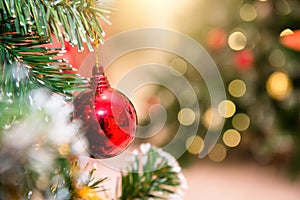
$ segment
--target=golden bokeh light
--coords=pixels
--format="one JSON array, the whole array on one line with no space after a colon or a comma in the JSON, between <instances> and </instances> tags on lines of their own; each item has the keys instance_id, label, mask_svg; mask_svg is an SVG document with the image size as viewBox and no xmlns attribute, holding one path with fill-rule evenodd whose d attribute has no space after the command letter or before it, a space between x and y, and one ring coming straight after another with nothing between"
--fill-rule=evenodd
<instances>
[{"instance_id":1,"label":"golden bokeh light","mask_svg":"<svg viewBox=\"0 0 300 200\"><path fill-rule=\"evenodd\" d=\"M245 82L241 80L237 79L236 79L232 81L231 81L228 87L228 90L230 94L234 97L242 97L245 93L247 89Z\"/></svg>"},{"instance_id":2,"label":"golden bokeh light","mask_svg":"<svg viewBox=\"0 0 300 200\"><path fill-rule=\"evenodd\" d=\"M224 144L225 144L229 147L235 147L239 145L237 144L239 144L241 140L241 136L239 132L233 129L230 129L226 131L223 135L223 140Z\"/></svg>"},{"instance_id":3,"label":"golden bokeh light","mask_svg":"<svg viewBox=\"0 0 300 200\"><path fill-rule=\"evenodd\" d=\"M266 84L266 88L269 95L273 98L277 100L283 100L287 98L291 93L292 89L292 85L291 81L287 75L285 73L281 72L274 72L268 79Z\"/></svg>"},{"instance_id":4,"label":"golden bokeh light","mask_svg":"<svg viewBox=\"0 0 300 200\"><path fill-rule=\"evenodd\" d=\"M191 136L191 138L190 136L186 142L186 147L189 153L194 154L194 155L198 154L202 151L204 146L204 142L202 138L199 136Z\"/></svg>"},{"instance_id":5,"label":"golden bokeh light","mask_svg":"<svg viewBox=\"0 0 300 200\"><path fill-rule=\"evenodd\" d=\"M209 153L208 156L211 160L215 162L219 162L223 161L226 157L227 155L227 151L225 147L223 146L225 145L220 144L216 144L213 148Z\"/></svg>"},{"instance_id":6,"label":"golden bokeh light","mask_svg":"<svg viewBox=\"0 0 300 200\"><path fill-rule=\"evenodd\" d=\"M222 126L224 119L219 113L217 109L213 108L208 108L203 115L202 119L202 123L206 129L214 130L218 130L222 128Z\"/></svg>"},{"instance_id":7,"label":"golden bokeh light","mask_svg":"<svg viewBox=\"0 0 300 200\"><path fill-rule=\"evenodd\" d=\"M171 73L177 76L181 76L185 74L187 70L187 65L186 61L182 60L184 59L178 58L176 58L172 60L169 65L170 65L170 69ZM179 73L174 73L173 69L174 70L175 70Z\"/></svg>"},{"instance_id":8,"label":"golden bokeh light","mask_svg":"<svg viewBox=\"0 0 300 200\"><path fill-rule=\"evenodd\" d=\"M235 129L239 131L244 131L248 129L250 124L250 119L246 114L242 113L239 113L235 115L232 120L232 124Z\"/></svg>"},{"instance_id":9,"label":"golden bokeh light","mask_svg":"<svg viewBox=\"0 0 300 200\"><path fill-rule=\"evenodd\" d=\"M220 102L218 106L218 111L220 115L226 118L232 117L236 111L236 107L234 103L232 101L228 100L223 100L225 101Z\"/></svg>"},{"instance_id":10,"label":"golden bokeh light","mask_svg":"<svg viewBox=\"0 0 300 200\"><path fill-rule=\"evenodd\" d=\"M184 108L180 110L178 114L178 120L182 125L186 125L187 126L193 124L196 118L196 115L194 111L188 108Z\"/></svg>"},{"instance_id":11,"label":"golden bokeh light","mask_svg":"<svg viewBox=\"0 0 300 200\"><path fill-rule=\"evenodd\" d=\"M284 66L286 61L285 62L285 57L282 51L278 49L273 50L270 54L268 60L269 58L269 62L272 66L277 67L282 67Z\"/></svg>"},{"instance_id":12,"label":"golden bokeh light","mask_svg":"<svg viewBox=\"0 0 300 200\"><path fill-rule=\"evenodd\" d=\"M228 44L231 49L238 51L244 49L247 44L247 38L243 33L239 31L236 31L231 34L230 35L228 39Z\"/></svg>"},{"instance_id":13,"label":"golden bokeh light","mask_svg":"<svg viewBox=\"0 0 300 200\"><path fill-rule=\"evenodd\" d=\"M70 145L66 144L65 145L61 145L58 147L58 151L61 155L65 156L70 154L71 150Z\"/></svg>"},{"instance_id":14,"label":"golden bokeh light","mask_svg":"<svg viewBox=\"0 0 300 200\"><path fill-rule=\"evenodd\" d=\"M254 6L250 4L246 4L242 5L239 11L240 17L245 21L249 22L255 20L255 19L257 16L257 12Z\"/></svg>"}]
</instances>

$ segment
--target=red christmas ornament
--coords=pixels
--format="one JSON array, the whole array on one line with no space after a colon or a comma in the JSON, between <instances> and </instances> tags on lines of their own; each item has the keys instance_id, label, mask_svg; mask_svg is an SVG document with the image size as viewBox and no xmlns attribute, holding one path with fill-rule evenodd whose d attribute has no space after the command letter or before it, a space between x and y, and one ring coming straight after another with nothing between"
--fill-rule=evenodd
<instances>
[{"instance_id":1,"label":"red christmas ornament","mask_svg":"<svg viewBox=\"0 0 300 200\"><path fill-rule=\"evenodd\" d=\"M93 75L91 88L82 92L76 96L73 102L75 109L74 114L74 118L81 119L83 122L83 128L89 143L89 151L92 157L99 158L109 158L117 155L125 150L133 140L136 130L137 121L136 112L131 102L121 93L115 89L111 88L105 76L103 67L99 65L93 69Z\"/></svg>"},{"instance_id":2,"label":"red christmas ornament","mask_svg":"<svg viewBox=\"0 0 300 200\"><path fill-rule=\"evenodd\" d=\"M285 35L280 37L280 40L283 45L287 47L295 50L300 51L300 29L298 30L293 31L293 33Z\"/></svg>"}]
</instances>

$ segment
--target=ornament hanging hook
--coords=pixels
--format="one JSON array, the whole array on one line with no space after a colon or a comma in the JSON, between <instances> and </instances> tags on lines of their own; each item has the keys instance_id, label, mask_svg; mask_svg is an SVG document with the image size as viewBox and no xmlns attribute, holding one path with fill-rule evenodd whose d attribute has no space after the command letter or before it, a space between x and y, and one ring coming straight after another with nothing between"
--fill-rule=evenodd
<instances>
[{"instance_id":1,"label":"ornament hanging hook","mask_svg":"<svg viewBox=\"0 0 300 200\"><path fill-rule=\"evenodd\" d=\"M96 56L95 60L95 64L98 69L99 69L99 41L97 38L94 43L95 47L95 55L96 53L95 58Z\"/></svg>"},{"instance_id":2,"label":"ornament hanging hook","mask_svg":"<svg viewBox=\"0 0 300 200\"><path fill-rule=\"evenodd\" d=\"M104 69L102 65L100 64L99 59L100 55L99 57L99 43L100 43L98 39L96 39L93 43L93 47L95 51L95 64L92 71L93 76L103 75L104 73Z\"/></svg>"},{"instance_id":3,"label":"ornament hanging hook","mask_svg":"<svg viewBox=\"0 0 300 200\"><path fill-rule=\"evenodd\" d=\"M98 74L103 74L104 72L104 70L102 66L99 61L99 43L100 43L98 39L96 39L93 43L93 44L95 51L95 64L94 68L95 70L93 74L93 75Z\"/></svg>"}]
</instances>

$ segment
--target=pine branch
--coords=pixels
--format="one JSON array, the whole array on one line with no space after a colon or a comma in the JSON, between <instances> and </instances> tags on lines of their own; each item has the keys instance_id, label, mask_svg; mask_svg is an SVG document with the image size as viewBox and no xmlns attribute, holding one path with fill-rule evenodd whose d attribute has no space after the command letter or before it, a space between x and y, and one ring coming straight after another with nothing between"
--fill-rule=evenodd
<instances>
[{"instance_id":1,"label":"pine branch","mask_svg":"<svg viewBox=\"0 0 300 200\"><path fill-rule=\"evenodd\" d=\"M70 173L72 166L69 159L73 152L63 154L56 148L63 143L71 146L76 142L74 126L77 122L69 122L71 109L64 109L60 106L62 102L37 91L36 96L29 95L29 91L41 86L45 86L55 92L71 97L74 90L83 88L87 86L87 80L82 78L75 74L73 68L63 59L59 57L62 48L46 48L44 44L49 44L53 33L64 46L64 40L70 41L71 45L77 45L78 49L82 50L84 41L92 51L92 43L96 40L103 41L103 31L98 19L105 19L104 14L109 13L100 2L93 0L76 0L70 1L56 0L1 0L0 5L0 117L0 159L2 163L0 167L0 176L5 178L0 178L0 189L1 197L8 199L31 199L33 193L46 199L68 199L80 197L88 192L103 191L102 182L106 179L95 179L92 171L85 182L81 184L82 188L77 188L77 178L83 173L75 174ZM65 134L58 137L51 136L61 131ZM60 111L65 111L64 119L61 118ZM57 105L57 110L54 110L53 105ZM43 102L35 102L39 100Z\"/></svg>"},{"instance_id":2,"label":"pine branch","mask_svg":"<svg viewBox=\"0 0 300 200\"><path fill-rule=\"evenodd\" d=\"M180 168L178 164L174 158L169 154L148 144L141 144L141 150L143 154L140 157L136 154L132 163L129 164L127 170L129 171L126 173L122 173L122 195L119 200L143 199L147 199L151 198L158 199L172 199L172 195L180 198L180 194L177 193L185 183L183 178L181 178Z\"/></svg>"},{"instance_id":3,"label":"pine branch","mask_svg":"<svg viewBox=\"0 0 300 200\"><path fill-rule=\"evenodd\" d=\"M71 98L73 91L82 89L88 87L88 81L75 74L73 68L63 59L59 59L58 54L63 49L57 48L49 49L41 45L49 44L52 39L51 34L54 34L64 49L64 41L68 41L73 45L77 45L79 50L83 50L83 43L86 43L90 51L93 51L92 43L96 40L103 41L104 32L98 20L107 21L104 15L111 13L100 1L94 0L77 0L71 1L59 0L55 1L51 0L4 0L0 2L0 21L1 25L0 34L0 51L1 55L0 62L0 83L3 91L7 96L18 97L22 97L29 91L36 87L45 86L55 92Z\"/></svg>"},{"instance_id":4,"label":"pine branch","mask_svg":"<svg viewBox=\"0 0 300 200\"><path fill-rule=\"evenodd\" d=\"M95 173L95 169L90 170L86 168L81 169L79 163L78 156L85 155L85 152L80 153L74 145L79 143L82 138L77 136L76 122L70 121L71 105L63 102L61 97L57 95L53 95L49 90L39 89L31 92L27 99L30 99L31 104L26 104L18 99L12 99L6 96L0 96L0 158L1 162L0 167L0 199L65 199L87 199L83 197L89 194L98 195L98 191L104 194L105 190L103 183L107 178L98 178ZM58 137L52 134L63 133Z\"/></svg>"},{"instance_id":5,"label":"pine branch","mask_svg":"<svg viewBox=\"0 0 300 200\"><path fill-rule=\"evenodd\" d=\"M0 35L4 35L9 32L14 32L21 35L35 34L40 37L44 36L45 37L50 38L51 33L54 33L64 48L64 40L69 41L73 45L77 45L79 50L83 50L83 43L86 42L89 49L91 52L93 50L92 43L96 40L103 42L103 38L104 32L99 22L99 18L107 23L109 23L105 16L106 15L111 13L111 9L106 7L100 0L74 0L70 1L62 0L22 0L24 1L16 0L4 0L0 2L0 9L1 13L0 17L1 25Z\"/></svg>"},{"instance_id":6,"label":"pine branch","mask_svg":"<svg viewBox=\"0 0 300 200\"><path fill-rule=\"evenodd\" d=\"M40 85L45 86L55 92L63 94L70 97L72 96L71 91L73 91L76 84L83 86L88 82L74 73L73 70L64 60L56 58L60 49L50 49L39 46L42 44L47 43L47 38L31 35L27 36L23 36L15 34L10 34L0 38L0 50L1 56L0 61L2 64L0 74L0 83L3 89L3 91L6 95L10 96L23 98L24 94Z\"/></svg>"}]
</instances>

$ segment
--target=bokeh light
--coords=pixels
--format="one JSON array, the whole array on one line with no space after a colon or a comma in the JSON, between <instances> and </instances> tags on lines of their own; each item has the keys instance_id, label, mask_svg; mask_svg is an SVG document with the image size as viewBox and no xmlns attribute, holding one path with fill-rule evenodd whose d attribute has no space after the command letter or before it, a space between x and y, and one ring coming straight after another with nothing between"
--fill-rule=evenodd
<instances>
[{"instance_id":1,"label":"bokeh light","mask_svg":"<svg viewBox=\"0 0 300 200\"><path fill-rule=\"evenodd\" d=\"M291 8L289 4L286 0L282 0L278 1L278 6L276 7L277 11L281 14L286 15L290 14L291 10Z\"/></svg>"},{"instance_id":2,"label":"bokeh light","mask_svg":"<svg viewBox=\"0 0 300 200\"><path fill-rule=\"evenodd\" d=\"M257 16L257 12L254 6L250 4L245 4L243 5L242 5L239 12L241 19L243 19L245 21L249 22L255 20L255 19Z\"/></svg>"},{"instance_id":3,"label":"bokeh light","mask_svg":"<svg viewBox=\"0 0 300 200\"><path fill-rule=\"evenodd\" d=\"M236 129L240 131L244 131L248 129L250 124L250 120L249 116L245 115L247 114L241 113L239 113L235 115L232 120L232 126Z\"/></svg>"},{"instance_id":4,"label":"bokeh light","mask_svg":"<svg viewBox=\"0 0 300 200\"><path fill-rule=\"evenodd\" d=\"M61 145L58 147L58 151L61 155L65 156L70 154L71 150L70 145L66 144L65 145Z\"/></svg>"},{"instance_id":5,"label":"bokeh light","mask_svg":"<svg viewBox=\"0 0 300 200\"><path fill-rule=\"evenodd\" d=\"M225 101L220 102L218 106L218 111L220 115L226 118L232 117L236 111L236 107L234 103L232 101L228 100L223 100Z\"/></svg>"},{"instance_id":6,"label":"bokeh light","mask_svg":"<svg viewBox=\"0 0 300 200\"><path fill-rule=\"evenodd\" d=\"M225 145L220 144L216 144L213 148L209 153L208 156L211 160L215 162L219 162L223 161L226 157L227 155L227 151L225 147L223 146Z\"/></svg>"},{"instance_id":7,"label":"bokeh light","mask_svg":"<svg viewBox=\"0 0 300 200\"><path fill-rule=\"evenodd\" d=\"M274 49L270 54L268 60L269 58L269 62L272 66L277 67L282 67L284 66L286 61L285 62L285 57L282 51L278 49Z\"/></svg>"},{"instance_id":8,"label":"bokeh light","mask_svg":"<svg viewBox=\"0 0 300 200\"><path fill-rule=\"evenodd\" d=\"M203 150L204 144L204 140L199 136L192 136L188 138L186 142L186 147L189 153L194 154L194 155L198 154Z\"/></svg>"},{"instance_id":9,"label":"bokeh light","mask_svg":"<svg viewBox=\"0 0 300 200\"><path fill-rule=\"evenodd\" d=\"M243 33L239 31L236 31L231 34L230 35L228 39L228 44L230 48L237 51L240 50L244 49L247 44L247 38Z\"/></svg>"},{"instance_id":10,"label":"bokeh light","mask_svg":"<svg viewBox=\"0 0 300 200\"><path fill-rule=\"evenodd\" d=\"M190 125L195 122L196 117L195 112L191 109L188 108L184 108L180 110L178 114L178 120L182 125L186 125L186 126Z\"/></svg>"},{"instance_id":11,"label":"bokeh light","mask_svg":"<svg viewBox=\"0 0 300 200\"><path fill-rule=\"evenodd\" d=\"M221 29L216 28L214 29L213 29L208 32L207 41L208 46L213 49L216 50L220 49L224 47L226 43L226 35L225 31Z\"/></svg>"},{"instance_id":12,"label":"bokeh light","mask_svg":"<svg viewBox=\"0 0 300 200\"><path fill-rule=\"evenodd\" d=\"M186 61L182 60L184 59L178 58L176 58L172 60L169 65L170 65L170 67L178 72L178 75L176 72L175 74L173 70L171 70L171 73L177 76L180 75L184 75L186 73L187 69L187 65Z\"/></svg>"},{"instance_id":13,"label":"bokeh light","mask_svg":"<svg viewBox=\"0 0 300 200\"><path fill-rule=\"evenodd\" d=\"M246 48L243 48L245 49L235 52L233 57L234 63L236 68L241 71L241 70L244 71L251 69L253 67L255 59L255 57L253 53L250 49Z\"/></svg>"},{"instance_id":14,"label":"bokeh light","mask_svg":"<svg viewBox=\"0 0 300 200\"><path fill-rule=\"evenodd\" d=\"M203 115L202 119L202 123L206 129L215 130L217 130L221 128L222 124L224 118L220 115L217 109L213 108L208 108ZM212 119L214 118L214 120L212 123Z\"/></svg>"},{"instance_id":15,"label":"bokeh light","mask_svg":"<svg viewBox=\"0 0 300 200\"><path fill-rule=\"evenodd\" d=\"M283 100L287 98L291 93L292 89L292 85L291 81L287 75L285 73L281 72L274 72L268 79L266 84L266 88L269 95L273 98L277 100Z\"/></svg>"},{"instance_id":16,"label":"bokeh light","mask_svg":"<svg viewBox=\"0 0 300 200\"><path fill-rule=\"evenodd\" d=\"M247 89L245 82L239 79L234 79L236 80L231 81L228 87L228 90L230 94L234 97L242 97L245 93Z\"/></svg>"},{"instance_id":17,"label":"bokeh light","mask_svg":"<svg viewBox=\"0 0 300 200\"><path fill-rule=\"evenodd\" d=\"M241 136L239 132L233 129L230 129L226 131L223 135L223 140L224 144L225 144L229 147L235 147L239 145L237 144L239 144L241 140Z\"/></svg>"}]
</instances>

